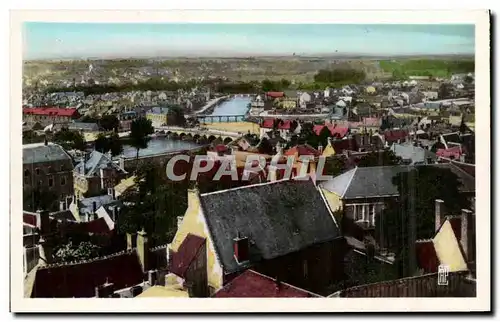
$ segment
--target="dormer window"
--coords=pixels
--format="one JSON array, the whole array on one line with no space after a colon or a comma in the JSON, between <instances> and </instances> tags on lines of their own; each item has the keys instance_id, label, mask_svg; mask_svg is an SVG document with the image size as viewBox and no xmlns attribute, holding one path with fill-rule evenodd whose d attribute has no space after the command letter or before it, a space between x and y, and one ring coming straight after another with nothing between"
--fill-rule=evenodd
<instances>
[{"instance_id":1,"label":"dormer window","mask_svg":"<svg viewBox=\"0 0 500 322\"><path fill-rule=\"evenodd\" d=\"M29 175L29 170L25 169L24 172L24 177L28 177Z\"/></svg>"}]
</instances>

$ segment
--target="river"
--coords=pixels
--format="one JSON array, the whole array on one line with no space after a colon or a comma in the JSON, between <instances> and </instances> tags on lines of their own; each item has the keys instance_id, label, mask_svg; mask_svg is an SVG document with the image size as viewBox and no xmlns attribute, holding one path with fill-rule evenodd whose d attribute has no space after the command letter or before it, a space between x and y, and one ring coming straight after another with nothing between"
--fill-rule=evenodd
<instances>
[{"instance_id":1,"label":"river","mask_svg":"<svg viewBox=\"0 0 500 322\"><path fill-rule=\"evenodd\" d=\"M139 150L139 156L146 156L168 152L192 149L201 146L193 142L170 139L165 137L153 138L148 144L148 148ZM251 98L247 97L234 97L222 103L215 107L213 112L211 115L217 116L218 115L243 115L247 113L248 109L248 105L251 101ZM124 145L122 156L128 157L136 157L136 149L129 145ZM217 122L219 121L217 117L213 118L207 118L205 122ZM239 118L237 119L240 121L243 119Z\"/></svg>"}]
</instances>

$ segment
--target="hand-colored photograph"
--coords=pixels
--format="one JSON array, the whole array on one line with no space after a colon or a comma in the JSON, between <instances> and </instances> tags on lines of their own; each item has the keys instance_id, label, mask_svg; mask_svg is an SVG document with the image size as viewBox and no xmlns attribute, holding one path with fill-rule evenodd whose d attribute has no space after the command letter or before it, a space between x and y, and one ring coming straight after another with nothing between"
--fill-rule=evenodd
<instances>
[{"instance_id":1,"label":"hand-colored photograph","mask_svg":"<svg viewBox=\"0 0 500 322\"><path fill-rule=\"evenodd\" d=\"M144 23L22 22L22 197L24 298L165 298L165 304L172 298L324 298L333 302L343 298L477 298L476 245L476 26L472 24L440 24ZM13 213L13 225L21 217Z\"/></svg>"}]
</instances>

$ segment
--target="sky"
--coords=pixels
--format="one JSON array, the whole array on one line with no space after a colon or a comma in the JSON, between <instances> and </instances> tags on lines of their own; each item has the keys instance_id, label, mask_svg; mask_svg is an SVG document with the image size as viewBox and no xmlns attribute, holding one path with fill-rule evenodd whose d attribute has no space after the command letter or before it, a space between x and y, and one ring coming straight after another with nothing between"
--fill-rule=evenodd
<instances>
[{"instance_id":1,"label":"sky","mask_svg":"<svg viewBox=\"0 0 500 322\"><path fill-rule=\"evenodd\" d=\"M423 25L412 25L380 24L372 25L350 24L197 24L123 23L62 23L30 22L23 25L23 59L103 58L159 57L180 56L251 56L266 55L324 55L413 55L470 54L475 53L474 25L453 25L445 24Z\"/></svg>"}]
</instances>

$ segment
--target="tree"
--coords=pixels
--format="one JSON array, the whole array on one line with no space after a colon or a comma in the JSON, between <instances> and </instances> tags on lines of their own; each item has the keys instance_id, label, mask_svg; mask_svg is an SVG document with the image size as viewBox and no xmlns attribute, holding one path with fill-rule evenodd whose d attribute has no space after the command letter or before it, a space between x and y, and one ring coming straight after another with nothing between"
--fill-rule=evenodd
<instances>
[{"instance_id":1,"label":"tree","mask_svg":"<svg viewBox=\"0 0 500 322\"><path fill-rule=\"evenodd\" d=\"M273 148L271 144L268 139L264 137L264 139L263 137L258 145L258 149L259 153L264 154L268 154L270 155L274 153Z\"/></svg>"},{"instance_id":2,"label":"tree","mask_svg":"<svg viewBox=\"0 0 500 322\"><path fill-rule=\"evenodd\" d=\"M393 184L397 186L399 195L397 200L388 201L384 211L376 215L376 235L379 243L395 252L401 278L413 274L413 269L410 265L413 259L411 255L411 248L416 239L423 239L433 237L435 230L435 199L442 199L449 214L458 214L462 208L470 208L469 201L461 196L458 189L461 184L458 178L451 170L432 166L419 166L417 167L410 167L408 171L402 171L393 178Z\"/></svg>"},{"instance_id":3,"label":"tree","mask_svg":"<svg viewBox=\"0 0 500 322\"><path fill-rule=\"evenodd\" d=\"M138 167L139 157L139 153L140 149L144 149L148 147L148 143L150 140L149 134L150 135L154 133L154 129L151 121L143 117L136 119L132 121L131 126L131 130L129 138L130 145L136 149L136 153L137 165Z\"/></svg>"},{"instance_id":4,"label":"tree","mask_svg":"<svg viewBox=\"0 0 500 322\"><path fill-rule=\"evenodd\" d=\"M453 85L449 83L442 83L439 88L438 91L438 99L442 100L443 99L447 99L452 97L453 89Z\"/></svg>"},{"instance_id":5,"label":"tree","mask_svg":"<svg viewBox=\"0 0 500 322\"><path fill-rule=\"evenodd\" d=\"M324 147L328 144L328 137L329 139L332 135L329 128L326 126L324 126L317 137L317 145L315 145L313 146L317 147L320 145Z\"/></svg>"},{"instance_id":6,"label":"tree","mask_svg":"<svg viewBox=\"0 0 500 322\"><path fill-rule=\"evenodd\" d=\"M87 115L83 116L80 120L80 122L87 123L99 123L99 120L97 118Z\"/></svg>"},{"instance_id":7,"label":"tree","mask_svg":"<svg viewBox=\"0 0 500 322\"><path fill-rule=\"evenodd\" d=\"M120 121L118 119L115 115L105 115L100 119L99 123L101 127L102 128L107 131L117 131L120 125Z\"/></svg>"},{"instance_id":8,"label":"tree","mask_svg":"<svg viewBox=\"0 0 500 322\"><path fill-rule=\"evenodd\" d=\"M53 138L54 142L61 145L64 149L68 150L72 149L81 150L85 150L85 140L83 136L80 132L76 131L71 131L64 127L61 131L56 132Z\"/></svg>"},{"instance_id":9,"label":"tree","mask_svg":"<svg viewBox=\"0 0 500 322\"><path fill-rule=\"evenodd\" d=\"M377 151L371 152L360 159L359 164L358 162L358 167L367 167L382 166L386 166L397 165L401 163L401 158L395 155L393 151L389 150L385 150L381 151Z\"/></svg>"},{"instance_id":10,"label":"tree","mask_svg":"<svg viewBox=\"0 0 500 322\"><path fill-rule=\"evenodd\" d=\"M39 143L44 142L45 138L45 136L43 135L37 135L34 131L30 130L28 131L23 131L23 144Z\"/></svg>"},{"instance_id":11,"label":"tree","mask_svg":"<svg viewBox=\"0 0 500 322\"><path fill-rule=\"evenodd\" d=\"M346 163L344 158L337 156L330 156L325 159L325 163L323 173L324 175L333 176L337 176L341 174L345 169L346 171Z\"/></svg>"},{"instance_id":12,"label":"tree","mask_svg":"<svg viewBox=\"0 0 500 322\"><path fill-rule=\"evenodd\" d=\"M56 262L70 262L86 260L98 257L100 248L88 241L84 241L77 244L73 244L73 241L68 241L70 242L62 246L55 251L55 255Z\"/></svg>"},{"instance_id":13,"label":"tree","mask_svg":"<svg viewBox=\"0 0 500 322\"><path fill-rule=\"evenodd\" d=\"M169 107L170 111L169 112L169 118L171 118L171 121L169 121L169 124L180 126L184 126L186 123L186 119L184 115L184 111L182 107L178 105L173 105Z\"/></svg>"},{"instance_id":14,"label":"tree","mask_svg":"<svg viewBox=\"0 0 500 322\"><path fill-rule=\"evenodd\" d=\"M99 133L95 141L94 142L94 149L102 153L106 153L110 149L109 142L108 138L102 133Z\"/></svg>"},{"instance_id":15,"label":"tree","mask_svg":"<svg viewBox=\"0 0 500 322\"><path fill-rule=\"evenodd\" d=\"M472 84L474 80L474 78L468 75L464 78L464 82L467 84Z\"/></svg>"},{"instance_id":16,"label":"tree","mask_svg":"<svg viewBox=\"0 0 500 322\"><path fill-rule=\"evenodd\" d=\"M109 145L110 147L109 152L110 150L112 156L116 156L120 155L123 151L123 145L122 141L119 136L116 132L115 132L111 134L108 140L109 140Z\"/></svg>"},{"instance_id":17,"label":"tree","mask_svg":"<svg viewBox=\"0 0 500 322\"><path fill-rule=\"evenodd\" d=\"M163 244L171 241L175 234L177 227L177 217L182 215L185 211L187 207L187 189L188 185L186 181L166 181L164 168L150 164L140 165L137 171L136 182L136 190L132 193L124 196L127 205L120 214L120 220L118 223L118 229L119 233L134 233L143 228L152 237L154 244Z\"/></svg>"}]
</instances>

